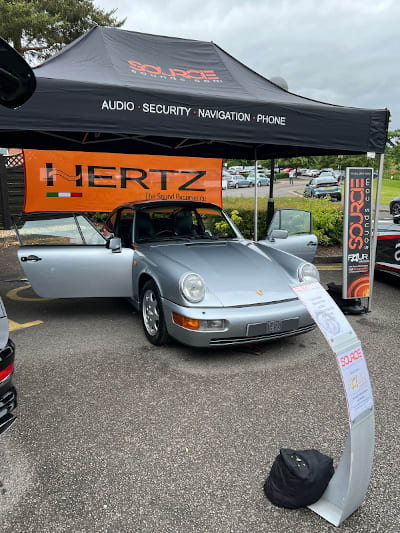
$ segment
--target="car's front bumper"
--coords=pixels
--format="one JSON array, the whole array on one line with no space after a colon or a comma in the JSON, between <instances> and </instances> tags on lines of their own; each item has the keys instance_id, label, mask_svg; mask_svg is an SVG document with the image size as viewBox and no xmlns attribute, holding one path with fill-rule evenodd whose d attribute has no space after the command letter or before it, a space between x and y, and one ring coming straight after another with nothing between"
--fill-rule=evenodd
<instances>
[{"instance_id":1,"label":"car's front bumper","mask_svg":"<svg viewBox=\"0 0 400 533\"><path fill-rule=\"evenodd\" d=\"M15 414L13 412L17 406L17 395L16 390L12 383L12 372L7 378L0 382L0 434L4 432L15 422L16 418ZM5 348L0 351L0 371L4 370L14 363L15 346L11 340L9 340Z\"/></svg>"},{"instance_id":2,"label":"car's front bumper","mask_svg":"<svg viewBox=\"0 0 400 533\"><path fill-rule=\"evenodd\" d=\"M308 332L315 327L313 320L301 302L296 297L289 300L277 303L232 307L210 308L191 308L178 305L163 298L163 309L168 332L173 338L185 344L196 347L224 346L229 345L258 343ZM173 312L189 318L201 320L214 320L223 319L226 327L222 330L205 331L190 330L176 324L171 316ZM267 332L267 324L280 322L281 321L291 321L290 324L294 326L285 331ZM250 330L249 324L252 328L253 335ZM265 332L262 331L265 323ZM290 322L281 322L287 324Z\"/></svg>"}]
</instances>

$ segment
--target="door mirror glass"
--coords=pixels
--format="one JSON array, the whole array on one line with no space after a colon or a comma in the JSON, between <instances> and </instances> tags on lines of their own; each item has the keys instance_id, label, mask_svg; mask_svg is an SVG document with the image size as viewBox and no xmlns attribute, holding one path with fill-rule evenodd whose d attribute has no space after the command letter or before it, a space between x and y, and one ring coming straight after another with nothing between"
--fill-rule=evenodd
<instances>
[{"instance_id":1,"label":"door mirror glass","mask_svg":"<svg viewBox=\"0 0 400 533\"><path fill-rule=\"evenodd\" d=\"M273 241L273 240L278 239L284 239L288 238L288 234L289 235L287 230L275 229L270 233L269 239Z\"/></svg>"},{"instance_id":2,"label":"door mirror glass","mask_svg":"<svg viewBox=\"0 0 400 533\"><path fill-rule=\"evenodd\" d=\"M121 239L118 237L113 237L107 241L107 247L114 253L120 253L122 244L121 243Z\"/></svg>"},{"instance_id":3,"label":"door mirror glass","mask_svg":"<svg viewBox=\"0 0 400 533\"><path fill-rule=\"evenodd\" d=\"M282 209L277 211L276 211L269 227L268 236L270 238L273 231L277 229L287 231L289 235L295 235L308 234L312 233L312 213L308 211L296 209Z\"/></svg>"}]
</instances>

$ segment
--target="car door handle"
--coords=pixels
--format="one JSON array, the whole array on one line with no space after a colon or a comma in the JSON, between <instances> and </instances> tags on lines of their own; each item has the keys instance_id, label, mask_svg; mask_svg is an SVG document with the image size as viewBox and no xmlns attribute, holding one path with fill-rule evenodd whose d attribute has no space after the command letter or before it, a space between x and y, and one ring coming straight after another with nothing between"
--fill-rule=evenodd
<instances>
[{"instance_id":1,"label":"car door handle","mask_svg":"<svg viewBox=\"0 0 400 533\"><path fill-rule=\"evenodd\" d=\"M309 241L307 244L307 246L317 246L317 242L313 241Z\"/></svg>"},{"instance_id":2,"label":"car door handle","mask_svg":"<svg viewBox=\"0 0 400 533\"><path fill-rule=\"evenodd\" d=\"M24 262L30 261L35 262L42 260L43 259L35 255L30 255L28 256L23 256L21 257L21 261Z\"/></svg>"}]
</instances>

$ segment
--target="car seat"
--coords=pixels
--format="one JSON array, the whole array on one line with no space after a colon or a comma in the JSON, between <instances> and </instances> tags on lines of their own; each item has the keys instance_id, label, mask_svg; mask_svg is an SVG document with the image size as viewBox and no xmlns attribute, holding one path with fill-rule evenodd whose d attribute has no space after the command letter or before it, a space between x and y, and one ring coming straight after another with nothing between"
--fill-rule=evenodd
<instances>
[{"instance_id":1,"label":"car seat","mask_svg":"<svg viewBox=\"0 0 400 533\"><path fill-rule=\"evenodd\" d=\"M119 237L121 238L122 246L125 247L131 247L132 245L132 228L133 220L131 219L124 219L119 221Z\"/></svg>"},{"instance_id":2,"label":"car seat","mask_svg":"<svg viewBox=\"0 0 400 533\"><path fill-rule=\"evenodd\" d=\"M136 240L140 241L144 239L151 238L154 236L154 230L152 222L149 214L139 210L136 214L135 223L135 232Z\"/></svg>"},{"instance_id":3,"label":"car seat","mask_svg":"<svg viewBox=\"0 0 400 533\"><path fill-rule=\"evenodd\" d=\"M193 235L197 234L196 230L193 224L192 211L185 209L177 214L175 218L175 231L176 235Z\"/></svg>"}]
</instances>

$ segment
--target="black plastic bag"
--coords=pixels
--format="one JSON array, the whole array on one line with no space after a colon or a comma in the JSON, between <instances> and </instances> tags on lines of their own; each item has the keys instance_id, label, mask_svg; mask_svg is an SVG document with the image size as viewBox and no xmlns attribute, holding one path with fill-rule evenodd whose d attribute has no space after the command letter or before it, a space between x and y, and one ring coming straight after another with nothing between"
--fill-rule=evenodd
<instances>
[{"instance_id":1,"label":"black plastic bag","mask_svg":"<svg viewBox=\"0 0 400 533\"><path fill-rule=\"evenodd\" d=\"M361 303L361 298L343 299L342 296L342 285L338 285L333 282L327 284L328 287L327 292L332 298L344 314L352 314L357 315L365 313L367 310Z\"/></svg>"},{"instance_id":2,"label":"black plastic bag","mask_svg":"<svg viewBox=\"0 0 400 533\"><path fill-rule=\"evenodd\" d=\"M294 509L311 505L320 499L334 473L333 462L332 458L325 455L316 450L295 450L282 448L279 455L276 458L273 464L269 475L264 484L264 491L269 500L276 506Z\"/></svg>"}]
</instances>

